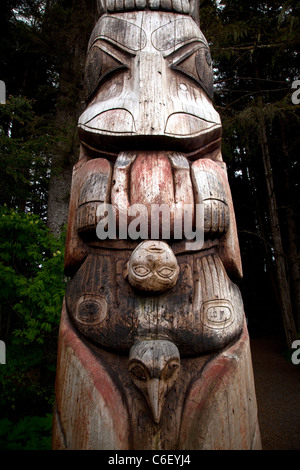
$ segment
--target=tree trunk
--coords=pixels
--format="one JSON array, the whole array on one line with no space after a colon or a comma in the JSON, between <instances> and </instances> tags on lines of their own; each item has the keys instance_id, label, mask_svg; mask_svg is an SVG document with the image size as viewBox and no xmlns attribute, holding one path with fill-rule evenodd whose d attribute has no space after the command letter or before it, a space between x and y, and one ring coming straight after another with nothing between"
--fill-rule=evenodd
<instances>
[{"instance_id":1,"label":"tree trunk","mask_svg":"<svg viewBox=\"0 0 300 470\"><path fill-rule=\"evenodd\" d=\"M83 88L84 67L88 41L97 17L96 1L91 0L73 0L71 7L72 11L65 31L66 42L64 46L65 56L61 69L59 79L59 94L55 124L59 138L59 143L52 156L51 174L49 188L47 224L50 229L55 235L59 235L63 226L67 223L72 173L73 166L78 159L79 142L77 138L77 120L85 106Z\"/></svg>"},{"instance_id":2,"label":"tree trunk","mask_svg":"<svg viewBox=\"0 0 300 470\"><path fill-rule=\"evenodd\" d=\"M300 330L300 269L297 242L297 233L294 209L290 199L286 205L286 211L287 235L288 239L287 248L287 255L291 288L292 297L295 321L298 330ZM281 120L280 124L281 132L283 153L286 162L289 162L289 154L286 141L284 126ZM292 193L290 185L290 168L286 167L284 171L284 185L285 193L288 197Z\"/></svg>"},{"instance_id":3,"label":"tree trunk","mask_svg":"<svg viewBox=\"0 0 300 470\"><path fill-rule=\"evenodd\" d=\"M281 309L286 341L288 348L291 348L292 342L297 338L291 300L290 287L288 280L284 254L283 253L283 249L276 200L269 149L268 142L266 124L264 116L261 116L259 124L259 134L266 182L270 219L271 232L273 241L274 249L275 268L276 270Z\"/></svg>"}]
</instances>

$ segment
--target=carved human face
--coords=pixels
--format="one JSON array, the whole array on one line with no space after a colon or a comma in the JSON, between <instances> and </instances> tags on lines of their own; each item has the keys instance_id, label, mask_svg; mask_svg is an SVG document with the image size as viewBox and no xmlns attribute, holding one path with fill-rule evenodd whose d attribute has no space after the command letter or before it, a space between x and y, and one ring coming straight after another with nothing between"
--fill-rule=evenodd
<instances>
[{"instance_id":1,"label":"carved human face","mask_svg":"<svg viewBox=\"0 0 300 470\"><path fill-rule=\"evenodd\" d=\"M207 41L198 27L191 17L167 12L141 11L107 15L103 15L97 23L90 40L86 66L86 84L88 99L88 107L79 120L79 133L82 142L100 152L107 150L116 153L121 150L145 147L149 143L152 148L185 151L194 151L220 138L221 128L220 117L213 107L211 101L213 88L211 59Z\"/></svg>"},{"instance_id":2,"label":"carved human face","mask_svg":"<svg viewBox=\"0 0 300 470\"><path fill-rule=\"evenodd\" d=\"M132 286L142 291L161 292L168 290L176 284L178 278L179 268L175 255L167 243L159 241L154 241L153 240L143 242L135 249L130 258L128 265L128 280Z\"/></svg>"}]
</instances>

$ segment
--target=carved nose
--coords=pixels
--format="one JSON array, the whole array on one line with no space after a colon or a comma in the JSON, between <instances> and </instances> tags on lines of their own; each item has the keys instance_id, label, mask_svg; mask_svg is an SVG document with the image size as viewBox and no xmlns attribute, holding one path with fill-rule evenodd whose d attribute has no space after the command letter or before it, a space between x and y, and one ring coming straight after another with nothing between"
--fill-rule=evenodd
<instances>
[{"instance_id":1,"label":"carved nose","mask_svg":"<svg viewBox=\"0 0 300 470\"><path fill-rule=\"evenodd\" d=\"M135 60L135 70L136 82L135 80L136 93L139 97L139 119L135 122L136 126L136 132L141 135L163 135L166 119L166 104L167 88L166 65L164 58L160 53L151 52L151 53L142 51L137 56Z\"/></svg>"}]
</instances>

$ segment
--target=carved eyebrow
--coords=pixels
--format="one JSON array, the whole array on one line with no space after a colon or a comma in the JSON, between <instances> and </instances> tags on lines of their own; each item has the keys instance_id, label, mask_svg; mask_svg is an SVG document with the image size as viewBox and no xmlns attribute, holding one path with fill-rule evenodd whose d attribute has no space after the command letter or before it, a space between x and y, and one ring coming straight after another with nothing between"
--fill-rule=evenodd
<instances>
[{"instance_id":1,"label":"carved eyebrow","mask_svg":"<svg viewBox=\"0 0 300 470\"><path fill-rule=\"evenodd\" d=\"M188 43L192 45L189 47L183 47L187 45L188 44L182 44L181 46L164 56L169 59L169 62L171 66L175 66L180 63L186 59L198 50L204 47L205 47L208 49L206 45L204 46L203 43L199 41L195 44Z\"/></svg>"},{"instance_id":2,"label":"carved eyebrow","mask_svg":"<svg viewBox=\"0 0 300 470\"><path fill-rule=\"evenodd\" d=\"M103 16L98 22L94 30L89 43L89 49L97 39L104 39L122 48L135 52L144 48L147 42L146 35L143 29L128 21L113 17Z\"/></svg>"},{"instance_id":3,"label":"carved eyebrow","mask_svg":"<svg viewBox=\"0 0 300 470\"><path fill-rule=\"evenodd\" d=\"M174 49L178 46L182 46L191 42L199 42L203 43L207 45L206 39L195 23L189 18L185 18L183 19L175 20L160 27L153 32L151 36L152 45L158 50L162 52L166 52L170 49Z\"/></svg>"}]
</instances>

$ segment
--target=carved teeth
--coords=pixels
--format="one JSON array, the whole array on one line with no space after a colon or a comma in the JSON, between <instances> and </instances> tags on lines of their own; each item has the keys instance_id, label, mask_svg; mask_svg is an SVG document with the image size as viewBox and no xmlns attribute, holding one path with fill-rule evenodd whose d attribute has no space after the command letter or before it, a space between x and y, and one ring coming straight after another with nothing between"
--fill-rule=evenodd
<instances>
[{"instance_id":1,"label":"carved teeth","mask_svg":"<svg viewBox=\"0 0 300 470\"><path fill-rule=\"evenodd\" d=\"M134 383L143 394L146 399L152 413L153 421L159 424L166 397L170 390L174 385L178 377L180 366L180 357L178 349L175 344L167 340L144 340L138 342L131 348L129 356L129 372Z\"/></svg>"}]
</instances>

